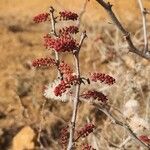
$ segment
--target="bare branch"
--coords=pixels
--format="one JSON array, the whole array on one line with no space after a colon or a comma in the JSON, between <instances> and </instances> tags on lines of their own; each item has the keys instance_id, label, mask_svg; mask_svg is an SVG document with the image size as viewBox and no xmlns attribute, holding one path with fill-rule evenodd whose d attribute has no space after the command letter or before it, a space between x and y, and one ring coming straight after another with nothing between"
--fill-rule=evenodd
<instances>
[{"instance_id":1,"label":"bare branch","mask_svg":"<svg viewBox=\"0 0 150 150\"><path fill-rule=\"evenodd\" d=\"M50 11L51 21L51 25L52 29L51 33L56 37L58 37L58 35L57 35L55 26L56 22L54 15L54 11L55 11L53 7L50 7ZM62 75L60 70L59 67L60 62L59 57L58 51L57 53L55 50L55 58L57 63L58 77L59 78L63 79L62 78Z\"/></svg>"},{"instance_id":2,"label":"bare branch","mask_svg":"<svg viewBox=\"0 0 150 150\"><path fill-rule=\"evenodd\" d=\"M107 12L114 23L120 30L124 35L129 46L129 51L135 53L140 56L146 59L150 60L150 51L146 51L146 52L142 50L142 51L135 47L135 46L132 41L130 34L123 26L118 19L112 9L112 5L108 2L108 3L103 0L96 0Z\"/></svg>"},{"instance_id":3,"label":"bare branch","mask_svg":"<svg viewBox=\"0 0 150 150\"><path fill-rule=\"evenodd\" d=\"M79 44L79 52L80 50L82 45L85 38L87 37L86 32L85 30L81 35L81 38Z\"/></svg>"},{"instance_id":4,"label":"bare branch","mask_svg":"<svg viewBox=\"0 0 150 150\"><path fill-rule=\"evenodd\" d=\"M67 150L71 150L74 144L74 135L76 123L77 113L79 101L80 88L80 84L79 82L76 86L75 99L74 97L73 106L73 111L70 127L70 132L69 141L68 145ZM86 32L83 32L81 36L80 42L79 44L79 48L76 52L75 50L74 56L75 60L76 74L78 79L80 79L80 73L79 58L79 53L84 40L86 36Z\"/></svg>"},{"instance_id":5,"label":"bare branch","mask_svg":"<svg viewBox=\"0 0 150 150\"><path fill-rule=\"evenodd\" d=\"M148 51L148 45L147 32L146 18L147 13L148 13L146 9L146 8L143 7L142 0L138 0L138 3L141 11L142 19L143 27L144 39L144 43L145 49L144 47L144 52L147 51Z\"/></svg>"},{"instance_id":6,"label":"bare branch","mask_svg":"<svg viewBox=\"0 0 150 150\"><path fill-rule=\"evenodd\" d=\"M132 139L131 136L128 136L119 146L121 149L123 147Z\"/></svg>"},{"instance_id":7,"label":"bare branch","mask_svg":"<svg viewBox=\"0 0 150 150\"><path fill-rule=\"evenodd\" d=\"M117 118L112 115L113 114L108 111L110 110L108 110L104 107L94 103L93 105L97 107L97 109L101 111L105 114L106 114L108 118L110 118L113 123L118 125L122 127L128 131L130 135L137 143L146 148L149 150L150 150L150 146L141 141L132 130L128 124L124 122L119 121Z\"/></svg>"},{"instance_id":8,"label":"bare branch","mask_svg":"<svg viewBox=\"0 0 150 150\"><path fill-rule=\"evenodd\" d=\"M55 36L57 37L56 28L55 27L56 21L54 15L54 11L55 11L53 7L50 7L50 11L51 23L52 29L51 33Z\"/></svg>"}]
</instances>

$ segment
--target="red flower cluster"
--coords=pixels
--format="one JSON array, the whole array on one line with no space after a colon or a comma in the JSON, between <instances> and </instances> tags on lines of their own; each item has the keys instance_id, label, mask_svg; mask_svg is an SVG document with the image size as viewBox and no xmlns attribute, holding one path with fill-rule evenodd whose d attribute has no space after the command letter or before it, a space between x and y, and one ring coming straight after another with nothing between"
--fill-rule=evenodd
<instances>
[{"instance_id":1,"label":"red flower cluster","mask_svg":"<svg viewBox=\"0 0 150 150\"><path fill-rule=\"evenodd\" d=\"M62 128L60 132L60 139L59 137L60 141L60 142L64 148L66 146L68 142L69 136L68 126L63 128Z\"/></svg>"},{"instance_id":2,"label":"red flower cluster","mask_svg":"<svg viewBox=\"0 0 150 150\"><path fill-rule=\"evenodd\" d=\"M93 148L92 147L92 146L87 143L86 144L82 144L82 150L97 150Z\"/></svg>"},{"instance_id":3,"label":"red flower cluster","mask_svg":"<svg viewBox=\"0 0 150 150\"><path fill-rule=\"evenodd\" d=\"M59 30L59 34L61 35L67 33L71 34L75 34L79 32L79 28L76 26L68 26L70 27L66 27Z\"/></svg>"},{"instance_id":4,"label":"red flower cluster","mask_svg":"<svg viewBox=\"0 0 150 150\"><path fill-rule=\"evenodd\" d=\"M34 17L33 20L35 23L38 23L47 21L49 14L50 13L43 13L41 14L40 14Z\"/></svg>"},{"instance_id":5,"label":"red flower cluster","mask_svg":"<svg viewBox=\"0 0 150 150\"><path fill-rule=\"evenodd\" d=\"M145 143L150 144L150 137L149 137L145 135L141 135L140 137L139 135L139 139Z\"/></svg>"},{"instance_id":6,"label":"red flower cluster","mask_svg":"<svg viewBox=\"0 0 150 150\"><path fill-rule=\"evenodd\" d=\"M58 52L66 52L66 51L70 52L78 48L78 45L75 39L68 34L64 34L62 35L58 38L55 38L49 37L49 35L44 36L44 44L46 48L52 48Z\"/></svg>"},{"instance_id":7,"label":"red flower cluster","mask_svg":"<svg viewBox=\"0 0 150 150\"><path fill-rule=\"evenodd\" d=\"M93 130L95 127L96 126L91 123L87 123L86 125L85 123L85 126L81 128L81 129L77 131L78 137L85 137L89 135L89 134L93 132Z\"/></svg>"},{"instance_id":8,"label":"red flower cluster","mask_svg":"<svg viewBox=\"0 0 150 150\"><path fill-rule=\"evenodd\" d=\"M111 85L115 83L115 79L112 77L106 74L102 73L92 73L90 76L91 81L97 82L98 81L99 81L106 84Z\"/></svg>"},{"instance_id":9,"label":"red flower cluster","mask_svg":"<svg viewBox=\"0 0 150 150\"><path fill-rule=\"evenodd\" d=\"M103 102L103 103L107 101L108 99L104 94L95 90L89 90L85 92L81 95L82 98L87 99L91 99L91 98L95 100L97 100Z\"/></svg>"},{"instance_id":10,"label":"red flower cluster","mask_svg":"<svg viewBox=\"0 0 150 150\"><path fill-rule=\"evenodd\" d=\"M71 85L76 85L78 82L78 80L76 76L74 75L69 75L71 76L67 76L67 78L66 78L62 80L61 80L60 84L59 84L55 87L54 92L56 96L62 96L63 92L64 94L68 88L71 88Z\"/></svg>"},{"instance_id":11,"label":"red flower cluster","mask_svg":"<svg viewBox=\"0 0 150 150\"><path fill-rule=\"evenodd\" d=\"M48 58L42 58L34 60L32 63L33 66L38 68L39 67L48 67L55 66L56 65L56 61L50 57L46 57Z\"/></svg>"},{"instance_id":12,"label":"red flower cluster","mask_svg":"<svg viewBox=\"0 0 150 150\"><path fill-rule=\"evenodd\" d=\"M67 77L72 75L73 73L73 71L70 66L63 61L59 64L59 68L62 74L63 74L63 78L67 78Z\"/></svg>"},{"instance_id":13,"label":"red flower cluster","mask_svg":"<svg viewBox=\"0 0 150 150\"><path fill-rule=\"evenodd\" d=\"M77 20L78 16L76 13L69 11L61 11L63 12L59 12L60 16L60 20L74 20L72 21Z\"/></svg>"}]
</instances>

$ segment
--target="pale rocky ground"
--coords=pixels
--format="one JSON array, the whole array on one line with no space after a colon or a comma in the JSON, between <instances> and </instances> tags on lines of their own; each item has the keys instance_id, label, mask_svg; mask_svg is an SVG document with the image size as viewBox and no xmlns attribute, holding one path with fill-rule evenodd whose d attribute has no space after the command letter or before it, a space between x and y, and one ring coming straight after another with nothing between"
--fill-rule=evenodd
<instances>
[{"instance_id":1,"label":"pale rocky ground","mask_svg":"<svg viewBox=\"0 0 150 150\"><path fill-rule=\"evenodd\" d=\"M73 10L76 12L80 12L83 6L84 1L78 0L29 0L0 0L0 63L0 116L0 150L10 149L14 150L35 149L37 135L37 131L41 118L40 112L44 99L42 95L43 86L51 81L55 78L55 72L51 70L36 71L30 66L32 59L44 56L48 54L45 50L42 44L42 37L47 33L50 28L48 24L43 24L37 25L32 22L32 17L37 14L48 10L49 6L53 6L57 10L66 9ZM149 111L145 111L148 103L150 86L149 77L150 73L149 62L133 54L127 54L127 50L121 51L121 46L126 46L125 42L122 40L122 36L116 28L112 25L107 23L111 21L104 10L93 0L90 0L83 18L83 24L81 28L86 28L88 36L86 43L83 47L83 51L81 53L81 63L86 64L81 67L83 73L90 70L99 70L115 76L118 80L117 85L111 88L112 92L108 92L111 101L114 100L113 104L121 108L125 101L133 97L137 98L141 105L141 116L149 115ZM59 136L59 130L63 125L63 120L69 121L71 114L71 108L69 104L65 104L53 101L49 101L44 111L45 117L43 125L43 138L46 144L55 150L59 149L56 140ZM136 0L110 0L114 6L115 11L117 15L124 24L127 29L134 35L139 28L141 28L140 17L140 12ZM102 122L104 118L101 113L97 112L88 106L86 105L80 107L79 120L79 125L83 122L85 122L87 117L92 118L97 121L97 124ZM113 59L110 59L107 63L107 56L105 56L107 47L100 41L96 42L94 40L102 36L104 38L105 44L109 44L114 47L114 51L119 55ZM144 6L150 10L150 4L149 0L144 0ZM135 40L139 45L142 40L138 42L138 38L140 39L142 31L140 34L136 35ZM136 89L129 90L130 84L132 81ZM125 88L128 88L129 94L124 94ZM115 143L120 142L117 138L113 137ZM67 60L71 60L71 56L66 56ZM138 69L137 64L142 68ZM110 41L112 36L114 40ZM25 139L29 139L25 142L23 140ZM22 142L18 141L23 138ZM135 149L131 147L130 150ZM124 101L120 101L121 98ZM101 115L103 119L100 119Z\"/></svg>"}]
</instances>

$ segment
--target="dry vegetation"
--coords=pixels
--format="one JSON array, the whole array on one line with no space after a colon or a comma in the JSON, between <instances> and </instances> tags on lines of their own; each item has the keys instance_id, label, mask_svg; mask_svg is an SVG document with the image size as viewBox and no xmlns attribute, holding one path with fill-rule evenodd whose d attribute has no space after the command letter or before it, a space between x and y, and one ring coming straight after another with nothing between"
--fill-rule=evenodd
<instances>
[{"instance_id":1,"label":"dry vegetation","mask_svg":"<svg viewBox=\"0 0 150 150\"><path fill-rule=\"evenodd\" d=\"M0 85L0 150L5 150L10 149L14 150L33 149L38 149L43 146L55 150L61 149L58 143L59 131L71 118L71 107L70 103L64 103L48 100L50 101L45 101L45 99L42 95L43 86L53 80L56 74L53 70L36 70L31 67L31 59L48 55L47 51L44 51L44 47L42 45L42 36L49 31L50 27L49 24L45 24L35 25L32 20L32 16L47 9L51 5L59 9L62 8L71 8L79 12L83 6L80 1L73 1L63 0L59 2L59 0L44 0L44 2L40 0L27 1L13 0L0 0L0 35L1 39L0 44L0 62L0 76L1 80ZM100 89L108 95L110 102L112 106L123 112L125 103L130 99L134 99L138 101L140 105L139 113L141 117L149 121L150 121L150 62L134 54L128 53L128 47L123 36L113 24L107 22L111 22L102 8L96 4L96 2L90 1L87 7L86 13L84 15L81 30L86 28L88 37L83 47L80 57L82 65L81 67L82 73L92 71L99 71L108 73L116 78L117 81L115 85L110 88L103 86L94 85L95 87ZM101 150L112 149L116 149L128 136L127 132L122 128L112 124L110 120L101 112L92 107L88 104L81 104L79 109L78 126L79 126L86 122L90 121L94 122L97 128L87 139L97 149ZM143 46L143 38L142 25L139 16L140 12L137 8L136 0L117 0L119 1L110 0L114 5L116 12L123 21L130 32L131 32L134 42L141 47ZM132 140L125 147L129 150L140 149L139 145ZM145 1L146 8L150 8L150 3L146 0ZM62 56L66 59L73 59L69 56ZM118 117L122 118L122 115L116 111ZM37 142L39 130L41 133L39 140ZM150 32L148 32L148 38L150 41ZM148 21L148 29L150 29L149 19Z\"/></svg>"}]
</instances>

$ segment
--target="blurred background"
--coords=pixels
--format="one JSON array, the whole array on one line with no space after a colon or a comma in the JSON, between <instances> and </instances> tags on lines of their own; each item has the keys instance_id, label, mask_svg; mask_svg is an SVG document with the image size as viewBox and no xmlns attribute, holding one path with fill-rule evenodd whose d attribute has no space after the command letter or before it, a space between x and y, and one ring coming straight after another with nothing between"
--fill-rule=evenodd
<instances>
[{"instance_id":1,"label":"blurred background","mask_svg":"<svg viewBox=\"0 0 150 150\"><path fill-rule=\"evenodd\" d=\"M47 52L43 45L43 36L50 31L50 26L48 23L34 24L33 17L39 13L48 12L50 6L54 7L57 15L60 10L69 10L80 13L85 5L86 0L31 0L0 0L0 87L0 150L11 149L15 150L32 149L40 149L40 147L55 149L61 149L57 140L59 136L60 129L64 126L65 122L69 122L71 115L71 107L70 103L64 103L51 100L47 101L43 108L45 100L43 96L43 87L55 79L56 73L54 70L34 70L31 65L33 59L46 56L52 52ZM139 113L142 117L149 121L150 117L150 112L149 108L150 102L150 62L134 54L128 53L128 47L122 35L114 25L104 9L94 0L88 1L82 18L80 31L87 30L88 37L86 40L80 55L81 63L81 72L86 75L89 71L98 71L107 73L115 77L118 82L112 88L108 87L98 86L98 88L108 95L111 104L119 109L123 111L123 107L126 102L131 99L137 100L141 107ZM97 145L93 142L92 145L101 150L112 149L118 149L110 145L109 141L117 145L126 139L127 135L124 130L118 133L118 128L111 124L109 120L103 114L87 104L82 104L79 109L78 126L82 126L84 122L93 121L98 127L97 132L99 136L94 135L90 137L89 141L100 141ZM109 0L113 4L113 8L118 17L125 27L131 34L135 43L138 47L143 47L143 41L142 20L139 7L137 0ZM132 150L137 149L139 145L131 142L127 148ZM150 0L143 0L143 6L150 10ZM150 39L150 18L148 14L147 20L148 34L148 39ZM72 63L72 57L69 55L62 57L68 60ZM41 115L42 108L44 109ZM41 133L39 137L39 132Z\"/></svg>"}]
</instances>

